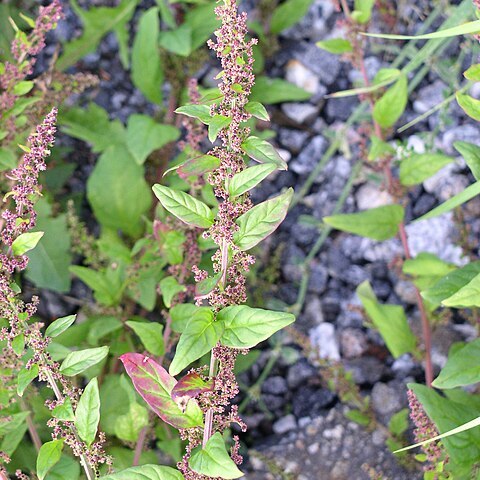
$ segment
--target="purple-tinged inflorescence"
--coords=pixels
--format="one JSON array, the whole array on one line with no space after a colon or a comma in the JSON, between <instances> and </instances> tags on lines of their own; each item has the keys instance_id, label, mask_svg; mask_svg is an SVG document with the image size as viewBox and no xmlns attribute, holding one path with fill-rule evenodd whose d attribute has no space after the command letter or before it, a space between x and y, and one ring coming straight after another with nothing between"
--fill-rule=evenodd
<instances>
[{"instance_id":1,"label":"purple-tinged inflorescence","mask_svg":"<svg viewBox=\"0 0 480 480\"><path fill-rule=\"evenodd\" d=\"M255 260L253 256L238 249L233 242L234 235L238 228L236 220L253 206L248 194L233 198L229 195L226 184L235 174L245 169L241 145L250 132L243 124L252 116L245 109L251 89L254 83L252 46L256 44L256 39L247 40L246 13L239 14L235 0L226 0L214 10L222 23L221 27L216 33L217 42L209 41L209 47L216 52L222 66L220 90L222 97L219 103L211 107L211 115L221 115L229 119L229 125L220 131L218 136L222 145L214 147L209 153L220 160L220 166L208 176L208 182L212 185L215 195L220 201L216 218L212 227L203 235L210 238L219 246L212 258L214 274L221 274L219 284L208 294L197 299L198 305L207 300L212 309L215 313L227 306L244 303L247 299L245 275ZM212 351L212 359L219 365L214 380L215 390L201 394L197 400L211 425L206 425L203 440L205 444L205 432L223 432L235 422L243 432L247 427L239 416L237 407L230 404L239 391L234 372L235 361L238 354L247 352L218 345ZM181 430L181 436L189 441L184 458L178 465L186 480L204 480L208 478L191 470L187 464L192 450L202 443L202 433L199 429ZM231 452L232 460L239 465L243 459L239 454L239 444L236 436ZM209 274L195 265L192 269L196 283L204 280Z\"/></svg>"},{"instance_id":2,"label":"purple-tinged inflorescence","mask_svg":"<svg viewBox=\"0 0 480 480\"><path fill-rule=\"evenodd\" d=\"M416 443L419 443L432 438L439 434L437 429L433 422L427 416L421 404L412 390L408 390L407 394L410 412L410 417L415 426L414 434ZM427 471L434 469L437 464L442 460L446 463L448 460L444 449L439 441L423 445L422 448L427 457L428 462L424 468Z\"/></svg>"}]
</instances>

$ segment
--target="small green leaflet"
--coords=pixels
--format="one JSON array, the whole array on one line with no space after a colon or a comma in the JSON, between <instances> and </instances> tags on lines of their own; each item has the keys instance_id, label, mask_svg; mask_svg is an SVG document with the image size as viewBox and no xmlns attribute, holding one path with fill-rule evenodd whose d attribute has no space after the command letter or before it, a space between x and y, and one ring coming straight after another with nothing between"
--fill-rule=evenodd
<instances>
[{"instance_id":1,"label":"small green leaflet","mask_svg":"<svg viewBox=\"0 0 480 480\"><path fill-rule=\"evenodd\" d=\"M271 119L270 118L267 111L264 106L259 102L253 101L249 101L245 106L245 110L253 116L261 120L265 121L269 121Z\"/></svg>"},{"instance_id":2,"label":"small green leaflet","mask_svg":"<svg viewBox=\"0 0 480 480\"><path fill-rule=\"evenodd\" d=\"M210 107L207 105L190 104L177 108L174 113L185 115L199 120L203 123L208 125L211 119L210 111Z\"/></svg>"},{"instance_id":3,"label":"small green leaflet","mask_svg":"<svg viewBox=\"0 0 480 480\"><path fill-rule=\"evenodd\" d=\"M75 426L81 439L85 441L89 447L94 442L97 432L98 426L100 419L100 401L97 378L95 377L86 386L79 400L75 413Z\"/></svg>"},{"instance_id":4,"label":"small green leaflet","mask_svg":"<svg viewBox=\"0 0 480 480\"><path fill-rule=\"evenodd\" d=\"M394 358L397 358L405 353L412 353L416 348L416 338L412 332L408 324L403 307L396 305L384 305L379 303L368 281L366 281L359 285L356 291L359 298L366 312L381 335Z\"/></svg>"},{"instance_id":5,"label":"small green leaflet","mask_svg":"<svg viewBox=\"0 0 480 480\"><path fill-rule=\"evenodd\" d=\"M241 144L242 150L250 157L260 163L273 163L280 170L287 170L287 165L286 163L274 147L266 141L254 136L250 136Z\"/></svg>"},{"instance_id":6,"label":"small green leaflet","mask_svg":"<svg viewBox=\"0 0 480 480\"><path fill-rule=\"evenodd\" d=\"M60 372L67 376L74 376L85 371L87 369L103 360L107 355L110 348L106 346L94 348L71 352L67 355L60 368Z\"/></svg>"},{"instance_id":7,"label":"small green leaflet","mask_svg":"<svg viewBox=\"0 0 480 480\"><path fill-rule=\"evenodd\" d=\"M33 364L30 369L23 368L18 372L17 381L17 394L21 397L28 386L38 375L39 371L39 368L37 364Z\"/></svg>"},{"instance_id":8,"label":"small green leaflet","mask_svg":"<svg viewBox=\"0 0 480 480\"><path fill-rule=\"evenodd\" d=\"M196 312L203 309L210 310L208 307L199 307L195 305L191 304L178 304L171 308L169 313L171 318L172 323L171 326L173 331L177 333L184 333L186 326L190 320Z\"/></svg>"},{"instance_id":9,"label":"small green leaflet","mask_svg":"<svg viewBox=\"0 0 480 480\"><path fill-rule=\"evenodd\" d=\"M26 232L17 237L12 244L12 250L14 255L23 255L27 252L35 248L38 243L44 234L44 232Z\"/></svg>"},{"instance_id":10,"label":"small green leaflet","mask_svg":"<svg viewBox=\"0 0 480 480\"><path fill-rule=\"evenodd\" d=\"M344 231L379 241L386 240L393 237L398 233L398 229L404 217L404 210L402 206L398 205L387 205L356 213L350 214L341 214L328 217L324 217L323 222L336 229Z\"/></svg>"},{"instance_id":11,"label":"small green leaflet","mask_svg":"<svg viewBox=\"0 0 480 480\"><path fill-rule=\"evenodd\" d=\"M74 414L70 398L65 396L63 403L58 405L53 409L52 414L55 418L66 421L75 422L75 414Z\"/></svg>"},{"instance_id":12,"label":"small green leaflet","mask_svg":"<svg viewBox=\"0 0 480 480\"><path fill-rule=\"evenodd\" d=\"M286 0L286 1L278 5L273 9L270 21L270 33L277 34L291 27L304 17L313 1L314 0Z\"/></svg>"},{"instance_id":13,"label":"small green leaflet","mask_svg":"<svg viewBox=\"0 0 480 480\"><path fill-rule=\"evenodd\" d=\"M253 87L252 88L250 98L251 101L260 101L266 105L270 105L283 102L300 101L306 100L310 98L312 94L301 88L280 78L270 78L263 76L258 76Z\"/></svg>"},{"instance_id":14,"label":"small green leaflet","mask_svg":"<svg viewBox=\"0 0 480 480\"><path fill-rule=\"evenodd\" d=\"M172 189L156 183L153 187L153 191L165 209L187 224L201 228L208 228L213 224L214 218L213 213L207 205L188 194L184 192Z\"/></svg>"},{"instance_id":15,"label":"small green leaflet","mask_svg":"<svg viewBox=\"0 0 480 480\"><path fill-rule=\"evenodd\" d=\"M480 180L480 146L468 142L460 141L456 141L453 145L458 152L462 155L471 171L476 180Z\"/></svg>"},{"instance_id":16,"label":"small green leaflet","mask_svg":"<svg viewBox=\"0 0 480 480\"><path fill-rule=\"evenodd\" d=\"M260 183L271 173L276 170L276 166L274 164L266 163L264 164L256 165L248 168L234 175L228 184L228 188L229 194L233 197L241 195L255 187Z\"/></svg>"},{"instance_id":17,"label":"small green leaflet","mask_svg":"<svg viewBox=\"0 0 480 480\"><path fill-rule=\"evenodd\" d=\"M354 5L354 10L351 15L354 20L359 23L364 24L370 20L373 7L375 3L375 0L355 0Z\"/></svg>"},{"instance_id":18,"label":"small green leaflet","mask_svg":"<svg viewBox=\"0 0 480 480\"><path fill-rule=\"evenodd\" d=\"M440 305L442 301L452 296L470 282L475 277L480 274L480 262L473 262L461 268L458 268L453 271L448 273L431 287L421 292L422 297L433 304Z\"/></svg>"},{"instance_id":19,"label":"small green leaflet","mask_svg":"<svg viewBox=\"0 0 480 480\"><path fill-rule=\"evenodd\" d=\"M480 194L480 181L477 181L458 194L443 203L417 219L415 221L423 220L435 217L444 214L465 203Z\"/></svg>"},{"instance_id":20,"label":"small green leaflet","mask_svg":"<svg viewBox=\"0 0 480 480\"><path fill-rule=\"evenodd\" d=\"M392 87L391 86L375 104L373 111L373 117L380 126L384 128L388 128L394 125L396 121L400 118L404 111L408 100L408 84L406 75L402 74Z\"/></svg>"},{"instance_id":21,"label":"small green leaflet","mask_svg":"<svg viewBox=\"0 0 480 480\"><path fill-rule=\"evenodd\" d=\"M56 337L65 331L74 323L76 319L76 315L68 315L70 316L63 317L56 320L48 326L46 330L45 335L52 338Z\"/></svg>"},{"instance_id":22,"label":"small green leaflet","mask_svg":"<svg viewBox=\"0 0 480 480\"><path fill-rule=\"evenodd\" d=\"M160 57L158 42L160 30L160 25L157 8L153 7L148 10L141 16L137 26L137 31L132 48L132 54L131 75L133 83L143 94L149 101L159 104L162 102L162 87L164 75Z\"/></svg>"},{"instance_id":23,"label":"small green leaflet","mask_svg":"<svg viewBox=\"0 0 480 480\"><path fill-rule=\"evenodd\" d=\"M34 82L32 81L19 81L21 82L15 84L13 88L13 94L16 96L21 96L26 94L30 92L34 86Z\"/></svg>"},{"instance_id":24,"label":"small green leaflet","mask_svg":"<svg viewBox=\"0 0 480 480\"><path fill-rule=\"evenodd\" d=\"M242 477L243 473L240 471L227 452L223 438L221 434L217 432L209 439L203 449L199 447L193 450L192 455L189 460L189 466L194 472L211 477L219 477L225 479L234 479Z\"/></svg>"},{"instance_id":25,"label":"small green leaflet","mask_svg":"<svg viewBox=\"0 0 480 480\"><path fill-rule=\"evenodd\" d=\"M214 143L220 131L228 127L231 122L231 118L221 115L215 115L210 118L208 125L208 137L210 142Z\"/></svg>"},{"instance_id":26,"label":"small green leaflet","mask_svg":"<svg viewBox=\"0 0 480 480\"><path fill-rule=\"evenodd\" d=\"M60 460L63 447L63 438L58 440L53 440L42 445L38 453L36 465L36 472L39 480L43 480L47 474L52 468Z\"/></svg>"},{"instance_id":27,"label":"small green leaflet","mask_svg":"<svg viewBox=\"0 0 480 480\"><path fill-rule=\"evenodd\" d=\"M239 226L239 230L234 235L234 242L237 247L244 251L251 249L276 230L287 214L294 192L290 187L286 192L257 205L238 218L236 222Z\"/></svg>"},{"instance_id":28,"label":"small green leaflet","mask_svg":"<svg viewBox=\"0 0 480 480\"><path fill-rule=\"evenodd\" d=\"M480 306L480 274L479 274L472 278L470 282L460 288L459 290L449 297L443 300L442 303L444 306L461 308L477 306Z\"/></svg>"},{"instance_id":29,"label":"small green leaflet","mask_svg":"<svg viewBox=\"0 0 480 480\"><path fill-rule=\"evenodd\" d=\"M460 106L468 116L477 121L480 121L480 101L468 95L457 92L456 97L457 101Z\"/></svg>"},{"instance_id":30,"label":"small green leaflet","mask_svg":"<svg viewBox=\"0 0 480 480\"><path fill-rule=\"evenodd\" d=\"M353 51L353 48L351 44L348 40L340 38L333 38L322 41L318 41L316 44L318 47L330 53L335 54L341 54Z\"/></svg>"},{"instance_id":31,"label":"small green leaflet","mask_svg":"<svg viewBox=\"0 0 480 480\"><path fill-rule=\"evenodd\" d=\"M175 355L168 372L173 376L179 373L193 362L209 352L216 344L222 335L224 327L222 322L215 321L214 315L211 310L201 310L196 312L188 323L184 332L183 332L177 345Z\"/></svg>"},{"instance_id":32,"label":"small green leaflet","mask_svg":"<svg viewBox=\"0 0 480 480\"><path fill-rule=\"evenodd\" d=\"M184 480L183 475L178 471L170 467L148 464L145 465L128 468L119 472L100 477L101 480Z\"/></svg>"},{"instance_id":33,"label":"small green leaflet","mask_svg":"<svg viewBox=\"0 0 480 480\"><path fill-rule=\"evenodd\" d=\"M149 424L149 417L147 408L133 401L129 406L129 410L126 414L120 415L116 418L115 427L115 435L119 438L126 441L135 442L138 438L141 430Z\"/></svg>"},{"instance_id":34,"label":"small green leaflet","mask_svg":"<svg viewBox=\"0 0 480 480\"><path fill-rule=\"evenodd\" d=\"M160 356L164 354L163 330L163 326L159 323L155 322L127 321L126 323L138 336L148 352L156 356Z\"/></svg>"},{"instance_id":35,"label":"small green leaflet","mask_svg":"<svg viewBox=\"0 0 480 480\"><path fill-rule=\"evenodd\" d=\"M184 285L180 285L175 277L169 276L162 279L159 284L160 290L166 307L170 308L172 301L177 294L186 291L186 287Z\"/></svg>"},{"instance_id":36,"label":"small green leaflet","mask_svg":"<svg viewBox=\"0 0 480 480\"><path fill-rule=\"evenodd\" d=\"M480 364L478 360L480 357L480 339L476 339L453 354L450 354L446 364L441 371L439 375L434 381L432 385L436 388L447 389L465 386L478 383L480 379Z\"/></svg>"},{"instance_id":37,"label":"small green leaflet","mask_svg":"<svg viewBox=\"0 0 480 480\"><path fill-rule=\"evenodd\" d=\"M276 332L296 321L294 314L266 310L257 308L252 308L245 305L238 305L224 308L217 314L217 322L222 322L225 329L220 339L221 344L234 348L251 348L268 338Z\"/></svg>"},{"instance_id":38,"label":"small green leaflet","mask_svg":"<svg viewBox=\"0 0 480 480\"><path fill-rule=\"evenodd\" d=\"M464 77L469 80L477 82L478 81L480 81L480 64L473 64L463 73Z\"/></svg>"},{"instance_id":39,"label":"small green leaflet","mask_svg":"<svg viewBox=\"0 0 480 480\"><path fill-rule=\"evenodd\" d=\"M408 186L419 184L433 175L442 168L454 160L454 158L442 154L428 153L422 154L413 154L401 161L400 166L400 180L403 185Z\"/></svg>"},{"instance_id":40,"label":"small green leaflet","mask_svg":"<svg viewBox=\"0 0 480 480\"><path fill-rule=\"evenodd\" d=\"M405 40L409 40L414 39L419 40L436 39L445 38L468 34L477 33L480 31L480 20L476 20L478 21L468 22L462 25L461 25L431 33L415 36L411 36L388 34L362 33L371 37L389 39Z\"/></svg>"}]
</instances>

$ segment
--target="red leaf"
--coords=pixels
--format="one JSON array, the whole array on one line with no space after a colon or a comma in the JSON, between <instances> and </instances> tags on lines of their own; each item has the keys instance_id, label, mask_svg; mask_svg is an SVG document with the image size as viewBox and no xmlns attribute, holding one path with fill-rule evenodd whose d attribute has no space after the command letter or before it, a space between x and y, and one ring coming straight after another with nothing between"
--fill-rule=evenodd
<instances>
[{"instance_id":1,"label":"red leaf","mask_svg":"<svg viewBox=\"0 0 480 480\"><path fill-rule=\"evenodd\" d=\"M205 381L199 374L193 372L186 375L177 382L172 391L171 396L174 401L175 401L182 411L184 411L190 400L205 392L213 391L214 385L214 380Z\"/></svg>"},{"instance_id":2,"label":"red leaf","mask_svg":"<svg viewBox=\"0 0 480 480\"><path fill-rule=\"evenodd\" d=\"M171 397L172 392L177 382L165 369L153 360L146 356L136 353L127 353L120 357L127 373L131 379L136 390L151 408L162 420L176 428L188 428L203 425L203 414L198 404L194 401L190 401L183 412Z\"/></svg>"}]
</instances>

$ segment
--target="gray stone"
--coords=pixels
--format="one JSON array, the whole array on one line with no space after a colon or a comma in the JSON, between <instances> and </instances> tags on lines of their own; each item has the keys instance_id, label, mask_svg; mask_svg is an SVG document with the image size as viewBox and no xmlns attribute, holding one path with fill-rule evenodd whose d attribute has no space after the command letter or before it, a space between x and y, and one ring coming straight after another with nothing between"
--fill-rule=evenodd
<instances>
[{"instance_id":1,"label":"gray stone","mask_svg":"<svg viewBox=\"0 0 480 480\"><path fill-rule=\"evenodd\" d=\"M357 98L351 97L341 97L339 98L328 98L326 105L326 112L329 117L334 120L345 121L348 119L358 104Z\"/></svg>"},{"instance_id":2,"label":"gray stone","mask_svg":"<svg viewBox=\"0 0 480 480\"><path fill-rule=\"evenodd\" d=\"M274 423L272 427L274 432L278 435L282 435L288 432L295 430L297 427L297 423L294 415L292 413L281 418Z\"/></svg>"},{"instance_id":3,"label":"gray stone","mask_svg":"<svg viewBox=\"0 0 480 480\"><path fill-rule=\"evenodd\" d=\"M306 360L302 359L297 363L293 365L288 369L287 378L287 382L289 389L294 390L303 384L306 384L308 380L318 374L317 369L307 362Z\"/></svg>"},{"instance_id":4,"label":"gray stone","mask_svg":"<svg viewBox=\"0 0 480 480\"><path fill-rule=\"evenodd\" d=\"M393 203L393 200L391 196L386 190L378 188L377 186L371 183L365 183L356 191L355 197L357 204L359 210L365 210L382 206L388 205Z\"/></svg>"},{"instance_id":5,"label":"gray stone","mask_svg":"<svg viewBox=\"0 0 480 480\"><path fill-rule=\"evenodd\" d=\"M307 175L314 169L327 147L328 143L325 138L319 135L312 138L305 148L301 152L296 159L292 160L289 168L294 172L300 175Z\"/></svg>"},{"instance_id":6,"label":"gray stone","mask_svg":"<svg viewBox=\"0 0 480 480\"><path fill-rule=\"evenodd\" d=\"M317 106L306 103L299 103L294 102L290 103L283 103L281 107L286 116L295 122L301 124L312 121L318 116L319 110Z\"/></svg>"},{"instance_id":7,"label":"gray stone","mask_svg":"<svg viewBox=\"0 0 480 480\"><path fill-rule=\"evenodd\" d=\"M289 60L285 68L285 76L286 80L314 95L325 95L326 91L325 87L321 84L318 76L298 60L293 59Z\"/></svg>"},{"instance_id":8,"label":"gray stone","mask_svg":"<svg viewBox=\"0 0 480 480\"><path fill-rule=\"evenodd\" d=\"M340 71L340 63L337 56L320 49L314 43L302 42L298 42L293 49L293 54L296 59L315 73L323 84L328 86L334 83Z\"/></svg>"},{"instance_id":9,"label":"gray stone","mask_svg":"<svg viewBox=\"0 0 480 480\"><path fill-rule=\"evenodd\" d=\"M402 408L402 403L399 398L398 393L395 389L384 383L379 382L374 385L371 396L372 406L376 412L380 414L385 416L390 415L398 411Z\"/></svg>"},{"instance_id":10,"label":"gray stone","mask_svg":"<svg viewBox=\"0 0 480 480\"><path fill-rule=\"evenodd\" d=\"M339 348L334 325L330 323L325 322L310 330L309 334L312 347L318 351L318 355L322 358L333 360L340 360Z\"/></svg>"},{"instance_id":11,"label":"gray stone","mask_svg":"<svg viewBox=\"0 0 480 480\"><path fill-rule=\"evenodd\" d=\"M444 82L439 79L432 83L418 90L417 97L413 104L413 108L415 112L421 114L425 113L442 102L445 98L444 94L447 87Z\"/></svg>"},{"instance_id":12,"label":"gray stone","mask_svg":"<svg viewBox=\"0 0 480 480\"><path fill-rule=\"evenodd\" d=\"M394 290L398 297L406 303L408 304L415 305L417 302L416 290L415 287L411 281L399 280L394 284Z\"/></svg>"},{"instance_id":13,"label":"gray stone","mask_svg":"<svg viewBox=\"0 0 480 480\"><path fill-rule=\"evenodd\" d=\"M306 144L309 135L308 132L305 132L298 130L283 128L279 129L279 140L282 145L286 148L293 154L298 154Z\"/></svg>"},{"instance_id":14,"label":"gray stone","mask_svg":"<svg viewBox=\"0 0 480 480\"><path fill-rule=\"evenodd\" d=\"M362 356L366 351L368 347L366 335L362 330L358 329L351 328L347 328L340 333L340 338L341 352L343 357L348 358L353 358Z\"/></svg>"},{"instance_id":15,"label":"gray stone","mask_svg":"<svg viewBox=\"0 0 480 480\"><path fill-rule=\"evenodd\" d=\"M292 402L292 407L294 415L298 418L309 416L314 416L320 413L330 406L335 400L335 395L329 390L325 388L317 388L310 386L302 386L297 390Z\"/></svg>"},{"instance_id":16,"label":"gray stone","mask_svg":"<svg viewBox=\"0 0 480 480\"><path fill-rule=\"evenodd\" d=\"M266 379L262 385L262 392L266 394L279 395L284 395L288 390L287 381L283 377L279 376L273 376Z\"/></svg>"},{"instance_id":17,"label":"gray stone","mask_svg":"<svg viewBox=\"0 0 480 480\"><path fill-rule=\"evenodd\" d=\"M459 126L454 127L446 131L443 135L442 139L443 147L446 153L450 155L459 153L453 147L454 142L459 141L463 141L472 143L477 144L480 137L480 128L477 126L467 122L467 124Z\"/></svg>"},{"instance_id":18,"label":"gray stone","mask_svg":"<svg viewBox=\"0 0 480 480\"><path fill-rule=\"evenodd\" d=\"M380 68L381 68L381 64L378 58L373 56L365 57L364 63L367 74L368 80L372 81ZM356 69L350 69L348 73L348 78L352 84L357 84L359 83L363 85L364 81L362 73Z\"/></svg>"},{"instance_id":19,"label":"gray stone","mask_svg":"<svg viewBox=\"0 0 480 480\"><path fill-rule=\"evenodd\" d=\"M379 381L385 372L385 368L384 364L374 357L365 357L367 356L358 358L346 360L344 363L346 370L352 373L354 382L360 385L368 384L372 385Z\"/></svg>"},{"instance_id":20,"label":"gray stone","mask_svg":"<svg viewBox=\"0 0 480 480\"><path fill-rule=\"evenodd\" d=\"M323 293L326 289L328 276L327 271L321 264L313 264L310 268L310 276L308 284L308 292L312 293L319 294Z\"/></svg>"},{"instance_id":21,"label":"gray stone","mask_svg":"<svg viewBox=\"0 0 480 480\"><path fill-rule=\"evenodd\" d=\"M317 325L323 322L324 320L322 309L322 305L320 299L316 296L308 296L307 299L305 308L304 315L307 321L311 325Z\"/></svg>"}]
</instances>

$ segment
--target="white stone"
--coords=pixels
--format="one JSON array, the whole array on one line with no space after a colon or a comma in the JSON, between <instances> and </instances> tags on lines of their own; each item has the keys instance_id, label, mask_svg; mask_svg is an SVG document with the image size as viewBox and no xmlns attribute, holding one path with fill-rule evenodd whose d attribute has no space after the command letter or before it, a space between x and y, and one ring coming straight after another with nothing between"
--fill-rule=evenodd
<instances>
[{"instance_id":1,"label":"white stone","mask_svg":"<svg viewBox=\"0 0 480 480\"><path fill-rule=\"evenodd\" d=\"M339 347L335 332L335 328L333 324L324 322L310 330L310 339L312 346L318 350L318 355L322 358L333 360L340 360L340 356Z\"/></svg>"},{"instance_id":2,"label":"white stone","mask_svg":"<svg viewBox=\"0 0 480 480\"><path fill-rule=\"evenodd\" d=\"M375 208L386 205L392 204L393 200L390 194L385 190L381 190L376 186L370 183L366 183L357 190L355 197L357 204L359 210L365 210Z\"/></svg>"},{"instance_id":3,"label":"white stone","mask_svg":"<svg viewBox=\"0 0 480 480\"><path fill-rule=\"evenodd\" d=\"M293 59L287 63L286 68L286 72L285 76L286 80L303 89L313 94L317 93L319 86L319 77L297 60Z\"/></svg>"}]
</instances>

